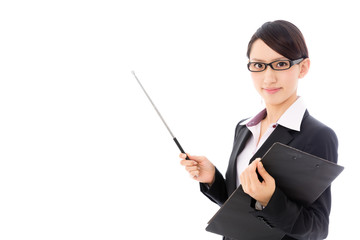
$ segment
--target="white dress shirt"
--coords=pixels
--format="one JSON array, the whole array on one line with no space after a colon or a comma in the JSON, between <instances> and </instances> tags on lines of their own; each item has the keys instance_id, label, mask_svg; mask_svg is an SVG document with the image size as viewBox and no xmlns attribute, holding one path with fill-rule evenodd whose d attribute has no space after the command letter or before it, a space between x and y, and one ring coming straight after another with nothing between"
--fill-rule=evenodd
<instances>
[{"instance_id":1,"label":"white dress shirt","mask_svg":"<svg viewBox=\"0 0 360 240\"><path fill-rule=\"evenodd\" d=\"M263 110L254 117L247 120L239 124L244 125L250 130L252 134L242 152L238 155L236 167L237 167L237 187L241 184L240 180L240 176L243 171L248 167L250 160L275 129L279 125L296 131L300 131L301 124L306 108L303 98L299 97L283 114L276 123L272 123L260 139L261 120L265 118L267 114L266 109Z\"/></svg>"}]
</instances>

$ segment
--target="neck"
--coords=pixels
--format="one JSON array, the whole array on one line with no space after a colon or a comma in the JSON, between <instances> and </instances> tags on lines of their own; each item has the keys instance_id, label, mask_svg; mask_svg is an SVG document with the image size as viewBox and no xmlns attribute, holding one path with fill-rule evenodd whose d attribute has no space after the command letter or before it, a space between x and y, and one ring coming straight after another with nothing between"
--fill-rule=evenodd
<instances>
[{"instance_id":1,"label":"neck","mask_svg":"<svg viewBox=\"0 0 360 240\"><path fill-rule=\"evenodd\" d=\"M266 104L267 115L265 119L268 124L277 122L284 113L298 98L297 94L293 96L295 97L291 97L287 100L281 104L276 105Z\"/></svg>"}]
</instances>

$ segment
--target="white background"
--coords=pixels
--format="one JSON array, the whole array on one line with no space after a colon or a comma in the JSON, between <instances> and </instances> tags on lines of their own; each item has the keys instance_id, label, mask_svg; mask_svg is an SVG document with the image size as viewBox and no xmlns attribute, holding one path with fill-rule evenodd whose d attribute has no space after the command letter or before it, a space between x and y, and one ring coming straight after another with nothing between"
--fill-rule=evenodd
<instances>
[{"instance_id":1,"label":"white background","mask_svg":"<svg viewBox=\"0 0 360 240\"><path fill-rule=\"evenodd\" d=\"M360 20L356 1L222 1L203 0L161 1L157 0L105 1L13 1L0 2L0 239L222 239L205 231L206 223L219 208L199 192L199 185L191 179L180 165L176 146L131 74L134 69L185 150L196 155L205 155L224 173L231 151L235 125L241 119L250 116L261 109L261 100L253 88L246 66L246 47L251 36L264 22L279 19L289 20L299 27L306 38L312 63L310 73L300 82L299 93L305 100L311 114L335 130L339 139L339 163L346 169L333 185L333 201L329 239L339 239L344 236L353 236L357 233L358 199L357 170L359 166L358 141L359 45L358 24Z\"/></svg>"}]
</instances>

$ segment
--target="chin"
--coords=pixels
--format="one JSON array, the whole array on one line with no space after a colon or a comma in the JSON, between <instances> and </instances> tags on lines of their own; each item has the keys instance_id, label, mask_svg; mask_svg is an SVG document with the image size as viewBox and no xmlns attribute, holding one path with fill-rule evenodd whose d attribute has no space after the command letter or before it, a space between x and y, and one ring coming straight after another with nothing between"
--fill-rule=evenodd
<instances>
[{"instance_id":1,"label":"chin","mask_svg":"<svg viewBox=\"0 0 360 240\"><path fill-rule=\"evenodd\" d=\"M275 106L279 106L285 104L289 102L294 102L290 99L292 99L292 96L287 96L279 95L275 94L270 96L268 95L262 96L264 101L267 106L270 105ZM297 96L295 99L296 100Z\"/></svg>"}]
</instances>

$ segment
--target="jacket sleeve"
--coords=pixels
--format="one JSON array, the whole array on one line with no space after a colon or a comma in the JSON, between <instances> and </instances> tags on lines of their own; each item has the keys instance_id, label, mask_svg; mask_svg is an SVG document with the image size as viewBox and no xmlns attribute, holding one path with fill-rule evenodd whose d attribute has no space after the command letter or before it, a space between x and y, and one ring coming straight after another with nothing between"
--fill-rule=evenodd
<instances>
[{"instance_id":1,"label":"jacket sleeve","mask_svg":"<svg viewBox=\"0 0 360 240\"><path fill-rule=\"evenodd\" d=\"M323 239L327 237L328 233L329 217L331 205L331 194L330 187L326 189L318 199L314 203L307 207L302 206L298 203L291 200L282 192L282 190L276 187L275 191L268 205L261 211L256 211L252 212L253 215L265 221L271 226L282 230L287 235L299 239ZM337 163L337 156L338 142L335 133L330 129L324 126L323 128L315 132L306 141L304 151L317 156L328 160Z\"/></svg>"},{"instance_id":2,"label":"jacket sleeve","mask_svg":"<svg viewBox=\"0 0 360 240\"><path fill-rule=\"evenodd\" d=\"M215 179L213 184L209 187L209 185L208 184L200 183L200 189L202 193L206 196L212 201L216 203L220 206L222 206L227 199L228 197L225 181L222 175L218 170L216 167L215 172Z\"/></svg>"},{"instance_id":3,"label":"jacket sleeve","mask_svg":"<svg viewBox=\"0 0 360 240\"><path fill-rule=\"evenodd\" d=\"M211 200L221 206L223 205L228 198L228 193L227 189L226 182L223 176L218 170L217 167L215 173L215 178L214 183L213 183L210 188L207 184L200 183L200 188L201 192ZM241 127L240 123L246 120L247 119L243 119L236 125L234 139L234 144L236 139L241 128Z\"/></svg>"}]
</instances>

